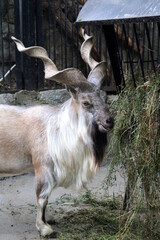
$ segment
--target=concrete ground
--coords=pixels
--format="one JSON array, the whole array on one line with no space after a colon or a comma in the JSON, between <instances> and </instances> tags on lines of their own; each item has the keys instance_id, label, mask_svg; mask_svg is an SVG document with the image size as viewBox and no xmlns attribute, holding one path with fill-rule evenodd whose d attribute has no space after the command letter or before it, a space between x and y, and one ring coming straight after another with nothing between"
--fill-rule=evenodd
<instances>
[{"instance_id":1,"label":"concrete ground","mask_svg":"<svg viewBox=\"0 0 160 240\"><path fill-rule=\"evenodd\" d=\"M36 202L34 186L34 176L30 174L21 176L0 179L0 240L25 240L40 239L40 238L35 226L36 212ZM107 192L102 188L102 184L105 178L107 172L108 166L104 164L98 171L92 182L88 184L88 188L93 192L99 194L107 194L108 196L117 195L122 195L124 192L124 178L120 175L119 171L115 173L116 180L113 186L108 188ZM49 213L51 219L52 217L52 211L51 211L54 207L57 208L57 205L55 204L56 200L60 198L66 194L69 194L73 196L77 196L81 194L70 189L58 188L53 191L53 192L48 202L52 205L52 207Z\"/></svg>"}]
</instances>

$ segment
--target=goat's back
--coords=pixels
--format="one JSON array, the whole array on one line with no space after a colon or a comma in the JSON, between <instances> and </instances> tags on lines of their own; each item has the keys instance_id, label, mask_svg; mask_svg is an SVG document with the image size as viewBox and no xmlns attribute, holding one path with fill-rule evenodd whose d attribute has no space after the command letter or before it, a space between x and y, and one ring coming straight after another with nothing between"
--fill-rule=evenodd
<instances>
[{"instance_id":1,"label":"goat's back","mask_svg":"<svg viewBox=\"0 0 160 240\"><path fill-rule=\"evenodd\" d=\"M33 169L32 165L32 161L33 155L39 154L43 154L44 149L46 149L46 125L50 115L51 115L54 107L47 106L26 107L12 106L4 105L0 105L0 176L21 174L22 173L27 172Z\"/></svg>"}]
</instances>

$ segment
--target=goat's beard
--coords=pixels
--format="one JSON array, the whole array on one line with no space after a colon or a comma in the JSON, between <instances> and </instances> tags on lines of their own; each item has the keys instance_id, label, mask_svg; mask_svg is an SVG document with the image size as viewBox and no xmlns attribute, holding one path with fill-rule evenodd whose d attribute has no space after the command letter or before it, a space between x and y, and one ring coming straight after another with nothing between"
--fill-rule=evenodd
<instances>
[{"instance_id":1,"label":"goat's beard","mask_svg":"<svg viewBox=\"0 0 160 240\"><path fill-rule=\"evenodd\" d=\"M103 159L106 147L107 147L107 134L106 130L104 133L104 131L100 131L98 124L95 122L93 122L92 125L91 134L93 142L93 149L96 163L94 163L98 166L100 166L101 163Z\"/></svg>"}]
</instances>

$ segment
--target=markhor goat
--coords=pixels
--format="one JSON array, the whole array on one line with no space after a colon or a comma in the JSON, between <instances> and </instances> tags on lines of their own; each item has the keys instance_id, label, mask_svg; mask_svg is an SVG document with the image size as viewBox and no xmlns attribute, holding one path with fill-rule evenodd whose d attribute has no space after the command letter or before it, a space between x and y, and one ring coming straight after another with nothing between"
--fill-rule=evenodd
<instances>
[{"instance_id":1,"label":"markhor goat","mask_svg":"<svg viewBox=\"0 0 160 240\"><path fill-rule=\"evenodd\" d=\"M36 226L42 236L50 235L54 230L45 222L45 209L52 189L58 186L68 187L74 185L78 188L85 186L87 180L91 179L95 171L102 161L107 141L107 131L113 127L113 119L100 93L100 88L106 76L106 62L97 63L91 56L92 45L92 38L83 32L83 36L85 40L81 47L81 55L85 62L89 64L91 71L87 79L84 76L79 70L72 68L65 69L59 72L54 64L49 58L45 49L37 46L25 48L22 42L16 38L12 37L19 51L23 52L32 57L40 58L43 61L45 69L45 78L57 81L68 86L71 93L71 98L62 105L54 106L44 105L32 107L25 107L0 105L0 176L5 176L22 174L34 170L36 182L36 192L38 208L38 212L36 222Z\"/></svg>"}]
</instances>

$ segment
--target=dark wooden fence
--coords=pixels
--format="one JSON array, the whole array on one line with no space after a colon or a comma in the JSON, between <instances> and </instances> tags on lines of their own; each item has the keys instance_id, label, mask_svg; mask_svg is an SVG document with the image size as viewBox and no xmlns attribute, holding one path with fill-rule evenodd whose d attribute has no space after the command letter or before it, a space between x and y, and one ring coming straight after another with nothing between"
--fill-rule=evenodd
<instances>
[{"instance_id":1,"label":"dark wooden fence","mask_svg":"<svg viewBox=\"0 0 160 240\"><path fill-rule=\"evenodd\" d=\"M25 46L38 45L45 47L48 52L50 57L55 63L59 69L70 67L78 67L86 76L89 70L82 60L79 51L82 40L80 29L75 23L78 13L83 5L84 0L8 0L4 1L0 0L0 92L15 91L22 89L42 89L46 88L57 87L55 84L51 84L44 80L44 75L43 66L40 60L30 58L18 52L11 40L11 34L22 40ZM138 74L144 77L151 71L155 71L160 62L160 22L150 22L148 23L143 23L120 25L115 25L116 34L118 43L121 63L123 68L124 82L127 75L131 75L133 81ZM108 84L112 90L115 86L108 52L103 32L102 26L97 25L95 26L85 26L86 31L90 34L94 35L95 39L95 45L93 51L94 57L98 60L102 59L107 61Z\"/></svg>"},{"instance_id":2,"label":"dark wooden fence","mask_svg":"<svg viewBox=\"0 0 160 240\"><path fill-rule=\"evenodd\" d=\"M15 35L17 38L22 40L25 46L31 46L36 45L43 46L42 25L43 14L42 5L42 1L40 0L28 0L22 1L18 0L14 0L15 23ZM16 73L17 85L17 89L36 89L43 88L44 84L44 77L42 63L39 61L35 59L29 57L16 51Z\"/></svg>"}]
</instances>

